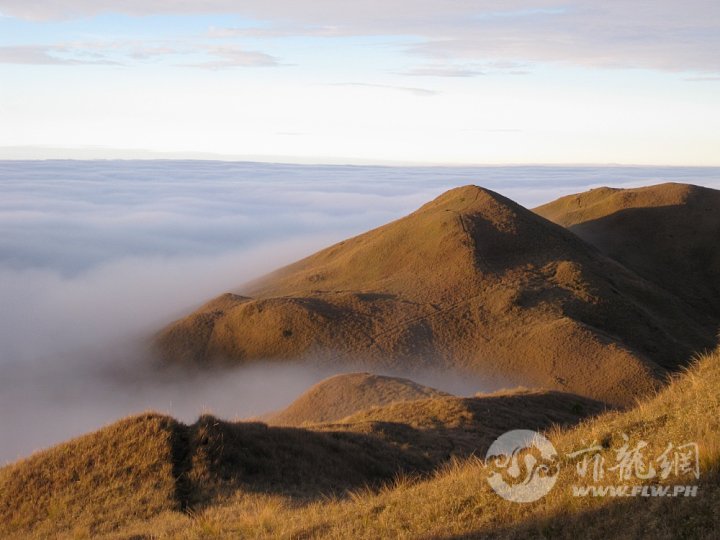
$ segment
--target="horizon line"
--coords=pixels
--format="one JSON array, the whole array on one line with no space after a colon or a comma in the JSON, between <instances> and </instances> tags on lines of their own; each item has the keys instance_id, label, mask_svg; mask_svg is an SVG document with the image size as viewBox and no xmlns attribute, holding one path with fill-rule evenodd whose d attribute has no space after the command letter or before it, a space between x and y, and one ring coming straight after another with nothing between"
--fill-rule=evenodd
<instances>
[{"instance_id":1,"label":"horizon line","mask_svg":"<svg viewBox=\"0 0 720 540\"><path fill-rule=\"evenodd\" d=\"M138 161L181 161L225 163L250 163L306 166L391 167L448 168L503 167L584 167L611 168L615 167L648 168L656 167L669 168L720 168L720 162L716 164L658 163L626 162L431 162L344 157L311 156L237 155L207 153L203 152L191 153L122 149L112 149L111 152L128 153L138 152L138 156L90 156L86 157L70 156L3 156L8 147L0 147L0 162L39 162L62 161L82 162L121 161L125 162ZM79 152L85 150L80 148L75 149L49 148L44 150Z\"/></svg>"}]
</instances>

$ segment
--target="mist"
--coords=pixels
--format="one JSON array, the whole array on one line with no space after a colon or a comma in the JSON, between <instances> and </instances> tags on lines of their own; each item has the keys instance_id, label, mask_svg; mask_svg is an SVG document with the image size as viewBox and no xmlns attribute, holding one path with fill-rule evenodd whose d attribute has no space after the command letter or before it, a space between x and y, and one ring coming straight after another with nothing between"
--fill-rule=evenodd
<instances>
[{"instance_id":1,"label":"mist","mask_svg":"<svg viewBox=\"0 0 720 540\"><path fill-rule=\"evenodd\" d=\"M191 423L200 413L210 412L229 419L245 418L284 407L315 382L353 366L318 366L306 361L245 366L220 373L159 369L145 348L153 332L213 297L334 242L403 216L451 187L473 183L493 189L531 208L563 195L602 185L635 186L673 180L720 188L720 169L612 167L410 167L313 166L184 161L0 162L0 464L132 414L152 409ZM491 390L508 381L470 380L456 373L414 373L415 380L459 395Z\"/></svg>"}]
</instances>

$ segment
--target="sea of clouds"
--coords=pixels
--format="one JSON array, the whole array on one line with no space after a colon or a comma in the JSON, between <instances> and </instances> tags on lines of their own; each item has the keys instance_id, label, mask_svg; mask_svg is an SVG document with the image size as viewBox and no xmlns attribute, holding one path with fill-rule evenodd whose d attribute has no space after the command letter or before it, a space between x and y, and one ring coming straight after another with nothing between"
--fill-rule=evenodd
<instances>
[{"instance_id":1,"label":"sea of clouds","mask_svg":"<svg viewBox=\"0 0 720 540\"><path fill-rule=\"evenodd\" d=\"M451 187L474 183L497 191L530 208L563 195L603 185L632 187L667 181L679 181L720 188L720 168L575 167L420 167L324 166L201 161L0 161L0 464L136 412L153 408L191 422L200 412L210 411L228 418L246 417L284 406L312 384L330 373L325 370L292 364L242 368L223 374L153 371L143 345L154 331L214 296L331 243L403 216ZM483 389L481 382L430 376L424 381L461 394Z\"/></svg>"}]
</instances>

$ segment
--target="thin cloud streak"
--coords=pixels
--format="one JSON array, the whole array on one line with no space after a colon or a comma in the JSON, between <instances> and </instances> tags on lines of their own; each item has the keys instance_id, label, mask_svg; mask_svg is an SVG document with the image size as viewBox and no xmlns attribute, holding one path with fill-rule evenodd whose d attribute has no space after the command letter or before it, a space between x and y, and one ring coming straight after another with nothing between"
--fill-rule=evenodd
<instances>
[{"instance_id":1,"label":"thin cloud streak","mask_svg":"<svg viewBox=\"0 0 720 540\"><path fill-rule=\"evenodd\" d=\"M51 65L63 65L68 66L91 65L126 66L134 64L157 62L165 59L206 58L195 62L177 62L176 66L210 69L219 69L237 67L274 67L283 65L278 58L260 51L248 50L233 46L221 46L198 43L165 41L153 42L139 40L125 41L110 40L89 42L68 42L51 45L0 46L0 64Z\"/></svg>"},{"instance_id":2,"label":"thin cloud streak","mask_svg":"<svg viewBox=\"0 0 720 540\"><path fill-rule=\"evenodd\" d=\"M365 88L383 89L404 92L419 96L434 96L439 94L439 91L421 88L396 86L392 85L353 82L351 83L332 83L328 86L354 87Z\"/></svg>"},{"instance_id":3,"label":"thin cloud streak","mask_svg":"<svg viewBox=\"0 0 720 540\"><path fill-rule=\"evenodd\" d=\"M399 73L403 75L423 77L454 77L465 78L470 77L483 76L487 74L486 72L478 70L459 67L433 66L427 67L420 67L412 69Z\"/></svg>"},{"instance_id":4,"label":"thin cloud streak","mask_svg":"<svg viewBox=\"0 0 720 540\"><path fill-rule=\"evenodd\" d=\"M215 70L221 69L241 67L274 67L282 65L277 58L267 54L257 51L244 50L228 47L207 48L207 54L217 59L195 63L183 64L177 64L183 67L191 67Z\"/></svg>"},{"instance_id":5,"label":"thin cloud streak","mask_svg":"<svg viewBox=\"0 0 720 540\"><path fill-rule=\"evenodd\" d=\"M247 28L227 27L211 27L206 35L211 38L223 39L228 38L277 38L300 37L324 37L328 38L337 37L348 37L343 29L335 26L321 26L317 27L309 26L274 26L265 28L251 27Z\"/></svg>"},{"instance_id":6,"label":"thin cloud streak","mask_svg":"<svg viewBox=\"0 0 720 540\"><path fill-rule=\"evenodd\" d=\"M0 64L48 65L120 65L119 63L102 57L97 59L87 58L83 59L73 58L66 58L53 55L53 53L62 53L68 50L60 46L41 46L8 46L0 47Z\"/></svg>"},{"instance_id":7,"label":"thin cloud streak","mask_svg":"<svg viewBox=\"0 0 720 540\"><path fill-rule=\"evenodd\" d=\"M684 80L688 82L715 82L720 81L720 76L708 76L704 77L693 77L685 78Z\"/></svg>"}]
</instances>

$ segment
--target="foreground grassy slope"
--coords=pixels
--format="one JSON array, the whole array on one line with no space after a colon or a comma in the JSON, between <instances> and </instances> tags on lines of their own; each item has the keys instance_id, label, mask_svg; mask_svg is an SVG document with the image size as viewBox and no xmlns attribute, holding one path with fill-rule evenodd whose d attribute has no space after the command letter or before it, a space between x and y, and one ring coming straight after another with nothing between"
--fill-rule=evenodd
<instances>
[{"instance_id":1,"label":"foreground grassy slope","mask_svg":"<svg viewBox=\"0 0 720 540\"><path fill-rule=\"evenodd\" d=\"M484 453L492 440L506 429L514 427L546 428L555 424L571 424L604 408L602 404L572 395L536 392L499 397L461 398L442 396L409 402L406 409L396 403L332 423L315 424L305 429L269 426L256 422L226 422L205 414L194 425L185 425L167 417L149 414L130 418L0 470L0 537L99 536L152 518L174 520L177 515L200 515L205 509L229 504L232 500L253 501L277 498L295 506L329 498L342 498L361 488L388 486L400 475L429 475L451 459Z\"/></svg>"},{"instance_id":2,"label":"foreground grassy slope","mask_svg":"<svg viewBox=\"0 0 720 540\"><path fill-rule=\"evenodd\" d=\"M720 525L720 414L720 352L701 359L656 396L643 401L630 411L608 413L566 430L553 430L547 434L561 454L561 471L557 485L547 496L534 503L522 504L506 502L489 489L483 464L480 460L462 460L449 465L428 480L402 479L378 492L358 491L352 498L324 501L298 506L285 498L267 494L243 498L207 509L191 517L166 515L128 527L122 534L152 534L158 537L191 538L474 538L650 538L665 539L688 538L716 538ZM624 433L633 441L648 441L647 452L656 456L670 443L698 442L701 475L698 496L648 498L574 497L569 487L578 481L574 473L578 460L564 455L598 441L604 445L600 455L613 464ZM606 478L603 483L618 483L611 478ZM689 483L685 478L675 483Z\"/></svg>"}]
</instances>

